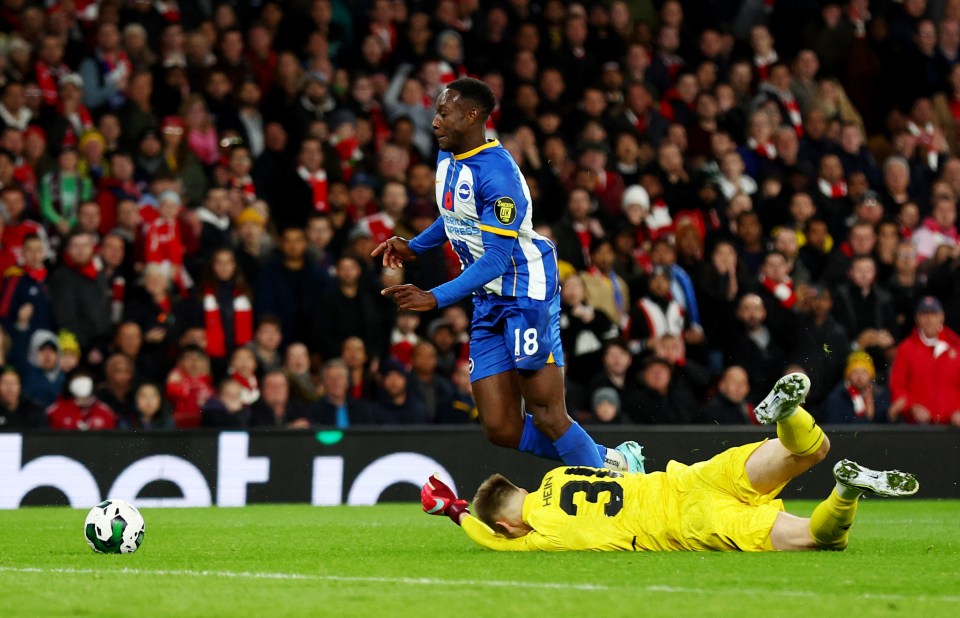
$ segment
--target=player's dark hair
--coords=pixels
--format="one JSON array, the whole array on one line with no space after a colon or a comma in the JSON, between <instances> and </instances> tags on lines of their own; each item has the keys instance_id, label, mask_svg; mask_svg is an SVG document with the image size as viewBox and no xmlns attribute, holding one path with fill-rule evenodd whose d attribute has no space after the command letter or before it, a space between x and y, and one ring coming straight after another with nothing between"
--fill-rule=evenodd
<instances>
[{"instance_id":1,"label":"player's dark hair","mask_svg":"<svg viewBox=\"0 0 960 618\"><path fill-rule=\"evenodd\" d=\"M454 80L448 84L447 89L457 91L462 98L469 101L477 106L481 113L484 119L491 113L496 104L495 96L491 88L484 82L475 78L466 77Z\"/></svg>"},{"instance_id":2,"label":"player's dark hair","mask_svg":"<svg viewBox=\"0 0 960 618\"><path fill-rule=\"evenodd\" d=\"M473 501L473 509L476 516L494 531L501 531L495 522L502 517L502 512L508 498L519 490L514 484L500 474L494 474L486 479L479 487Z\"/></svg>"}]
</instances>

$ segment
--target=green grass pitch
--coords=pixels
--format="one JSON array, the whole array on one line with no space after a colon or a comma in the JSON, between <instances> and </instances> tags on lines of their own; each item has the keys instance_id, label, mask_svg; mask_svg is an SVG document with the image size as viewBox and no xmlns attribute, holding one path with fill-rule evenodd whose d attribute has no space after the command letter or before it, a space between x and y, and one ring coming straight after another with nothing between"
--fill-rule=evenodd
<instances>
[{"instance_id":1,"label":"green grass pitch","mask_svg":"<svg viewBox=\"0 0 960 618\"><path fill-rule=\"evenodd\" d=\"M960 617L960 501L883 500L872 498L862 502L849 550L836 553L629 553L499 554L479 549L446 518L425 516L415 504L368 507L253 506L239 509L144 509L147 530L143 546L133 555L98 555L89 550L81 534L85 511L62 508L32 508L0 512L0 616L272 616L497 616L802 616L860 618L872 616ZM814 502L788 502L789 511L808 516Z\"/></svg>"}]
</instances>

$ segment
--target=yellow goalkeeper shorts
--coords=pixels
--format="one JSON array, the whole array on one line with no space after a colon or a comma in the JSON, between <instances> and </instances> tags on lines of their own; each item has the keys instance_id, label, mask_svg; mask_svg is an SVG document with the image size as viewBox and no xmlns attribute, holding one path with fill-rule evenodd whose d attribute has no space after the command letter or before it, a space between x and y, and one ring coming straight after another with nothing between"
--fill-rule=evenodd
<instances>
[{"instance_id":1,"label":"yellow goalkeeper shorts","mask_svg":"<svg viewBox=\"0 0 960 618\"><path fill-rule=\"evenodd\" d=\"M770 533L779 512L784 510L782 501L776 498L784 485L766 494L760 494L753 487L746 474L745 465L748 458L764 442L757 442L729 449L706 461L687 466L672 460L668 465L666 474L672 478L677 489L680 533L689 550L764 551L773 550Z\"/></svg>"}]
</instances>

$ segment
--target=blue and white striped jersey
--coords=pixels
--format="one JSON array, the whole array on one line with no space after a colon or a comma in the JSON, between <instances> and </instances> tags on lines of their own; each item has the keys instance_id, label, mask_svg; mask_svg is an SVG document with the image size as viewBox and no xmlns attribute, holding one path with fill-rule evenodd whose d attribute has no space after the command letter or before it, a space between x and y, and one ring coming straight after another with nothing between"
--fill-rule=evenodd
<instances>
[{"instance_id":1,"label":"blue and white striped jersey","mask_svg":"<svg viewBox=\"0 0 960 618\"><path fill-rule=\"evenodd\" d=\"M552 242L533 231L531 198L526 182L511 155L495 139L473 150L459 155L441 151L438 157L436 177L436 196L446 235L465 269L483 256L482 231L515 239L510 262L503 274L486 284L481 293L509 297L528 297L535 300L549 299L558 293L559 287L556 249Z\"/></svg>"}]
</instances>

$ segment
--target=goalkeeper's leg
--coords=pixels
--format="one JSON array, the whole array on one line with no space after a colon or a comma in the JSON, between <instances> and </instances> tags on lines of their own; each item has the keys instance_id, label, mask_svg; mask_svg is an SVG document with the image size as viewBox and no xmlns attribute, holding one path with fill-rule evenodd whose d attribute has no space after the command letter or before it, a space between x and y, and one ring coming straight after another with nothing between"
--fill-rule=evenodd
<instances>
[{"instance_id":1,"label":"goalkeeper's leg","mask_svg":"<svg viewBox=\"0 0 960 618\"><path fill-rule=\"evenodd\" d=\"M752 485L761 495L775 490L821 461L829 452L829 440L810 414L800 406L810 388L809 379L804 374L795 373L782 377L763 401L756 408L757 419L766 424L776 423L778 439L766 442L755 451L746 462L746 471Z\"/></svg>"},{"instance_id":2,"label":"goalkeeper's leg","mask_svg":"<svg viewBox=\"0 0 960 618\"><path fill-rule=\"evenodd\" d=\"M896 470L882 471L868 469L849 460L841 460L834 467L833 472L836 485L830 496L816 507L810 519L810 533L819 549L843 549L847 546L849 531L855 516L860 496L864 493L887 497L900 497L913 495L919 490L919 484L913 475Z\"/></svg>"},{"instance_id":3,"label":"goalkeeper's leg","mask_svg":"<svg viewBox=\"0 0 960 618\"><path fill-rule=\"evenodd\" d=\"M853 524L861 495L870 494L887 497L903 497L915 494L920 486L914 475L896 470L882 471L868 469L848 460L842 460L835 465L833 472L836 484L830 495L815 508L810 518L801 518L785 513L779 513L770 535L774 550L804 549L843 550L848 546L849 532Z\"/></svg>"}]
</instances>

